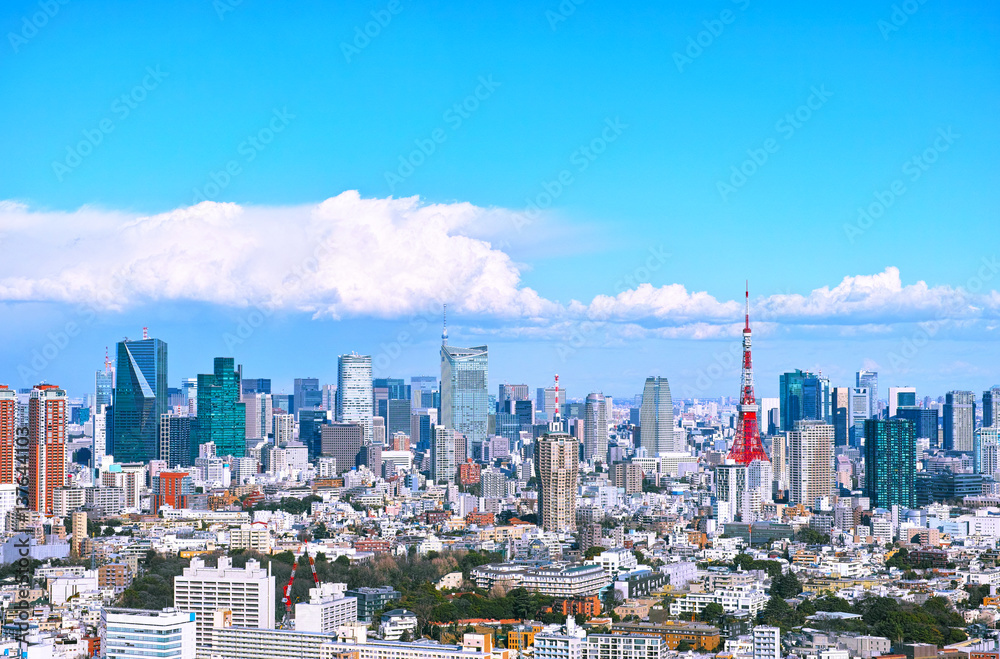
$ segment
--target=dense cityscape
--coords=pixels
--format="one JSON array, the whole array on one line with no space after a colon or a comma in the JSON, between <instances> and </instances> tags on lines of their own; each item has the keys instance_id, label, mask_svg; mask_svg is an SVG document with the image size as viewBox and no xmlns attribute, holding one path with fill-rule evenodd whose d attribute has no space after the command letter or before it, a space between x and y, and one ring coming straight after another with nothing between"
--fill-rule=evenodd
<instances>
[{"instance_id":1,"label":"dense cityscape","mask_svg":"<svg viewBox=\"0 0 1000 659\"><path fill-rule=\"evenodd\" d=\"M0 509L7 538L4 549L7 650L26 642L27 657L136 656L130 648L146 648L161 657L243 659L266 657L665 657L684 652L745 659L910 657L995 657L1000 578L999 385L981 393L956 389L934 398L911 387L880 384L878 373L861 369L848 387L806 370L781 374L778 398L755 398L750 305L747 293L739 397L676 400L666 374L647 376L640 393L621 399L597 391L572 397L557 375L543 386L501 383L490 393L488 346L455 347L442 332L439 374L373 378L371 356L351 352L338 357L336 383L297 377L292 393L274 393L271 379L247 372L230 357L215 357L212 370L169 386L167 341L148 335L119 342L82 397L47 382L19 391L0 385ZM32 576L11 584L27 559Z\"/></svg>"}]
</instances>

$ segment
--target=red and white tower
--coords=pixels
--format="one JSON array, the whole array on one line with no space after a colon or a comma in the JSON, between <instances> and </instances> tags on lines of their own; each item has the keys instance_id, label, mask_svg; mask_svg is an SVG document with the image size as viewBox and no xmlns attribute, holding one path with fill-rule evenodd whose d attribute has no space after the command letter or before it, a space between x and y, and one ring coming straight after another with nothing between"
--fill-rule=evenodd
<instances>
[{"instance_id":1,"label":"red and white tower","mask_svg":"<svg viewBox=\"0 0 1000 659\"><path fill-rule=\"evenodd\" d=\"M733 460L738 464L748 465L755 460L769 461L760 439L759 424L757 413L757 407L753 387L753 378L751 354L751 330L749 324L749 295L747 286L746 297L746 304L745 327L743 331L743 359L741 397L738 416L738 421L734 441L727 457Z\"/></svg>"}]
</instances>

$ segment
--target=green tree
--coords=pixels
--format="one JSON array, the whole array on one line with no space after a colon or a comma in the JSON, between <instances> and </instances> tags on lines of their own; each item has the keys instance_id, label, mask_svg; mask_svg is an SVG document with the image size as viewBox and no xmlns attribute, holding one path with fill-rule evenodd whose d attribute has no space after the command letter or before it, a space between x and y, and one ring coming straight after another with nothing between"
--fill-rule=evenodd
<instances>
[{"instance_id":1,"label":"green tree","mask_svg":"<svg viewBox=\"0 0 1000 659\"><path fill-rule=\"evenodd\" d=\"M802 590L802 586L794 572L790 571L786 574L781 574L772 578L771 586L770 590L771 594L786 599L795 598Z\"/></svg>"},{"instance_id":2,"label":"green tree","mask_svg":"<svg viewBox=\"0 0 1000 659\"><path fill-rule=\"evenodd\" d=\"M711 623L723 616L725 612L722 606L715 602L712 602L706 605L699 615L699 619L703 622Z\"/></svg>"}]
</instances>

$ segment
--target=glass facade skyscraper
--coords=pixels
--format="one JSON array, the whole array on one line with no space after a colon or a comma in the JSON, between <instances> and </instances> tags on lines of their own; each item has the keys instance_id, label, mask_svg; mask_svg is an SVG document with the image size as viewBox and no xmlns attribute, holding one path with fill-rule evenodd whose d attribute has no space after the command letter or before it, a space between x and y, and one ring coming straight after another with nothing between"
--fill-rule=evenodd
<instances>
[{"instance_id":1,"label":"glass facade skyscraper","mask_svg":"<svg viewBox=\"0 0 1000 659\"><path fill-rule=\"evenodd\" d=\"M916 507L915 479L916 475L916 439L914 423L907 419L895 418L891 419L870 419L865 422L865 489L873 507L888 508L894 505L909 508Z\"/></svg>"},{"instance_id":2,"label":"glass facade skyscraper","mask_svg":"<svg viewBox=\"0 0 1000 659\"><path fill-rule=\"evenodd\" d=\"M878 373L866 370L861 370L856 373L856 387L868 389L870 406L869 413L869 418L875 418L879 416L878 401Z\"/></svg>"},{"instance_id":3,"label":"glass facade skyscraper","mask_svg":"<svg viewBox=\"0 0 1000 659\"><path fill-rule=\"evenodd\" d=\"M975 409L976 405L975 394L971 391L951 391L946 394L945 403L942 408L943 424L944 446L946 450L965 452L973 452L973 437L975 425Z\"/></svg>"},{"instance_id":4,"label":"glass facade skyscraper","mask_svg":"<svg viewBox=\"0 0 1000 659\"><path fill-rule=\"evenodd\" d=\"M95 383L95 396L94 407L95 411L99 411L102 405L109 406L112 404L114 389L114 373L110 370L100 370L96 372Z\"/></svg>"},{"instance_id":5,"label":"glass facade skyscraper","mask_svg":"<svg viewBox=\"0 0 1000 659\"><path fill-rule=\"evenodd\" d=\"M167 343L158 339L149 338L135 341L125 340L117 344L116 365L116 378L113 402L113 413L112 452L117 462L148 462L158 458L160 418L168 410L167 373Z\"/></svg>"},{"instance_id":6,"label":"glass facade skyscraper","mask_svg":"<svg viewBox=\"0 0 1000 659\"><path fill-rule=\"evenodd\" d=\"M667 378L661 377L648 377L645 381L640 408L640 441L642 446L646 448L648 457L658 457L660 453L673 451L674 445L674 424L672 398Z\"/></svg>"},{"instance_id":7,"label":"glass facade skyscraper","mask_svg":"<svg viewBox=\"0 0 1000 659\"><path fill-rule=\"evenodd\" d=\"M796 422L803 420L817 420L833 425L832 399L829 379L812 373L798 370L779 375L781 431L794 431Z\"/></svg>"},{"instance_id":8,"label":"glass facade skyscraper","mask_svg":"<svg viewBox=\"0 0 1000 659\"><path fill-rule=\"evenodd\" d=\"M488 417L490 411L488 385L488 346L481 346L469 348L457 348L446 344L441 346L441 401L440 424L465 435L470 443L481 442L485 440L488 434Z\"/></svg>"},{"instance_id":9,"label":"glass facade skyscraper","mask_svg":"<svg viewBox=\"0 0 1000 659\"><path fill-rule=\"evenodd\" d=\"M288 412L296 414L301 410L312 410L319 409L322 405L322 395L318 378L295 378L293 385L293 398L292 402L294 409Z\"/></svg>"},{"instance_id":10,"label":"glass facade skyscraper","mask_svg":"<svg viewBox=\"0 0 1000 659\"><path fill-rule=\"evenodd\" d=\"M225 456L244 457L246 446L246 404L240 401L241 378L239 370L235 367L234 359L229 357L217 357L214 361L214 372L210 374L199 374L197 380L197 415L193 427L192 458L197 457L199 446L208 442L214 442L217 456Z\"/></svg>"},{"instance_id":11,"label":"glass facade skyscraper","mask_svg":"<svg viewBox=\"0 0 1000 659\"><path fill-rule=\"evenodd\" d=\"M352 353L338 357L337 420L341 422L360 424L364 430L364 442L371 443L373 439L373 388L371 356Z\"/></svg>"}]
</instances>

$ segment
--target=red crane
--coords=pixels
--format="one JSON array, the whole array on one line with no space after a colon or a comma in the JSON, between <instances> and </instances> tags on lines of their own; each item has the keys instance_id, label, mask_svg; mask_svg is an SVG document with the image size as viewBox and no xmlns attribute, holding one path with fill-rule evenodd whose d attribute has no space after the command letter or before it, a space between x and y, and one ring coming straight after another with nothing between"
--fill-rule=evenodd
<instances>
[{"instance_id":1,"label":"red crane","mask_svg":"<svg viewBox=\"0 0 1000 659\"><path fill-rule=\"evenodd\" d=\"M770 461L760 441L759 422L757 416L757 406L754 394L751 352L751 331L749 323L749 294L747 285L746 299L745 326L743 332L743 356L741 398L738 410L738 420L734 440L727 457L742 465L748 465L755 460Z\"/></svg>"},{"instance_id":2,"label":"red crane","mask_svg":"<svg viewBox=\"0 0 1000 659\"><path fill-rule=\"evenodd\" d=\"M298 561L293 566L289 580L284 589L282 600L285 606L285 612L282 624L282 628L289 628L292 617L292 610L291 589L295 579ZM319 588L320 582L314 559L308 554L308 548L305 548L304 552L310 566L315 586Z\"/></svg>"}]
</instances>

